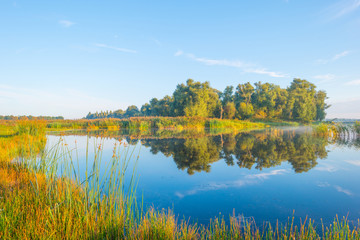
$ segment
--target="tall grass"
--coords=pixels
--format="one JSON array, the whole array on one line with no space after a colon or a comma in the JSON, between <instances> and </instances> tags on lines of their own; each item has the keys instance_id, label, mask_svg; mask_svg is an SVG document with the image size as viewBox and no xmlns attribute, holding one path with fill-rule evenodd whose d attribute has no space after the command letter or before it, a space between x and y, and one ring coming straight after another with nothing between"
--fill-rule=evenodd
<instances>
[{"instance_id":1,"label":"tall grass","mask_svg":"<svg viewBox=\"0 0 360 240\"><path fill-rule=\"evenodd\" d=\"M359 122L355 122L355 124L351 125L352 124L332 123L321 123L315 126L314 127L314 133L319 136L327 137L334 140L339 138L344 139L348 139L357 138L360 133L360 124Z\"/></svg>"},{"instance_id":2,"label":"tall grass","mask_svg":"<svg viewBox=\"0 0 360 240\"><path fill-rule=\"evenodd\" d=\"M87 120L83 119L81 120L64 120L48 121L46 127L50 130L84 129L94 130L103 129L113 130L128 129L146 131L153 129L176 129L174 130L191 129L218 128L245 129L263 128L266 126L261 123L253 123L248 121L236 120L211 119L196 117L134 117L127 119L105 119Z\"/></svg>"}]
</instances>

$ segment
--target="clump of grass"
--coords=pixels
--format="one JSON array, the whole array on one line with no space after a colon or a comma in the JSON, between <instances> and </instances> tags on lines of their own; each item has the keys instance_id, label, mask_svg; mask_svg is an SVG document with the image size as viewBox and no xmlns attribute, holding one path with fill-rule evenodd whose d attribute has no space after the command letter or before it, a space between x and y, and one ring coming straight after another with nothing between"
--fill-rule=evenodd
<instances>
[{"instance_id":1,"label":"clump of grass","mask_svg":"<svg viewBox=\"0 0 360 240\"><path fill-rule=\"evenodd\" d=\"M356 121L354 125L353 125L337 123L321 123L313 127L314 131L315 134L319 136L327 137L333 140L340 138L343 139L348 139L354 137L356 137L359 133L360 135L360 124Z\"/></svg>"},{"instance_id":2,"label":"clump of grass","mask_svg":"<svg viewBox=\"0 0 360 240\"><path fill-rule=\"evenodd\" d=\"M205 124L206 127L212 129L220 129L218 128L225 129L245 130L257 129L264 128L267 126L265 124L261 123L256 123L248 121L232 120L212 119L208 119Z\"/></svg>"}]
</instances>

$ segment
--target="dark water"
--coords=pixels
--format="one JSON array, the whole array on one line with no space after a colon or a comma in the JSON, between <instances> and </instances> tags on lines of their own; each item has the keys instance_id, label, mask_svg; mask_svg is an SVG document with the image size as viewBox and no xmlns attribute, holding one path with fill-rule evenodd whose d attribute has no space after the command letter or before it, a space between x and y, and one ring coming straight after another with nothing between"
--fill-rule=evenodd
<instances>
[{"instance_id":1,"label":"dark water","mask_svg":"<svg viewBox=\"0 0 360 240\"><path fill-rule=\"evenodd\" d=\"M137 190L138 196L143 196L145 206L153 206L158 209L172 209L177 216L187 218L204 224L220 213L225 216L242 214L245 218L253 218L259 223L266 221L274 223L277 219L281 222L287 221L289 217L302 218L309 217L319 222L330 223L336 215L347 216L351 221L360 218L360 139L332 142L327 139L314 137L305 127L296 129L276 129L235 134L231 133L222 134L216 133L172 133L166 132L143 135L124 133L118 134L112 133L105 139L76 135L62 136L71 148L77 146L80 163L80 168L84 168L86 143L102 142L104 150L102 159L111 158L114 143L120 140L125 141L133 148L140 153L136 168L139 181ZM48 145L58 142L59 136L48 135Z\"/></svg>"}]
</instances>

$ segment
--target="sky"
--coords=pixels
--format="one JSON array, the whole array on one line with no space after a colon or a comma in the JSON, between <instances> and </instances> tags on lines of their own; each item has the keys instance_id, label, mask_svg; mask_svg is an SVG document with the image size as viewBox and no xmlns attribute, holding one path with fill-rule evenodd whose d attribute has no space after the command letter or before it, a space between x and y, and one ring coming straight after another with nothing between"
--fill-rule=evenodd
<instances>
[{"instance_id":1,"label":"sky","mask_svg":"<svg viewBox=\"0 0 360 240\"><path fill-rule=\"evenodd\" d=\"M236 86L241 83L270 82L285 88L289 86L294 78L305 79L315 84L318 90L325 90L330 98L326 101L332 105L328 110L327 118L360 118L360 0L281 0L225 1L206 0L158 1L18 1L0 0L0 115L38 115L63 116L70 119L82 118L89 112L125 109L131 104L139 107L154 97L160 98L172 94L177 85L191 78L197 81L209 81L212 87L223 91L227 85Z\"/></svg>"}]
</instances>

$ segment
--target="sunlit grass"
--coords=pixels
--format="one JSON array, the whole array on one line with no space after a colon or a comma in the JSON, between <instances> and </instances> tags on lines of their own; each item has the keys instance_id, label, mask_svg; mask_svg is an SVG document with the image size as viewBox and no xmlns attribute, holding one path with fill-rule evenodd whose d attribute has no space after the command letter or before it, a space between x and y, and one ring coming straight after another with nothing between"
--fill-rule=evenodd
<instances>
[{"instance_id":1,"label":"sunlit grass","mask_svg":"<svg viewBox=\"0 0 360 240\"><path fill-rule=\"evenodd\" d=\"M86 119L78 120L56 120L48 121L46 125L47 129L55 131L64 130L69 130L84 129L93 130L106 129L110 130L131 129L145 131L152 129L170 129L174 130L193 129L216 128L228 128L241 130L246 129L263 128L266 126L262 123L253 123L248 121L238 120L211 119L196 117L135 117L127 119L106 119L84 120Z\"/></svg>"},{"instance_id":2,"label":"sunlit grass","mask_svg":"<svg viewBox=\"0 0 360 240\"><path fill-rule=\"evenodd\" d=\"M314 129L314 133L319 136L326 137L327 137L333 140L340 138L346 138L357 137L360 133L360 124L359 122L355 122L354 124L330 123L321 123L313 127Z\"/></svg>"}]
</instances>

